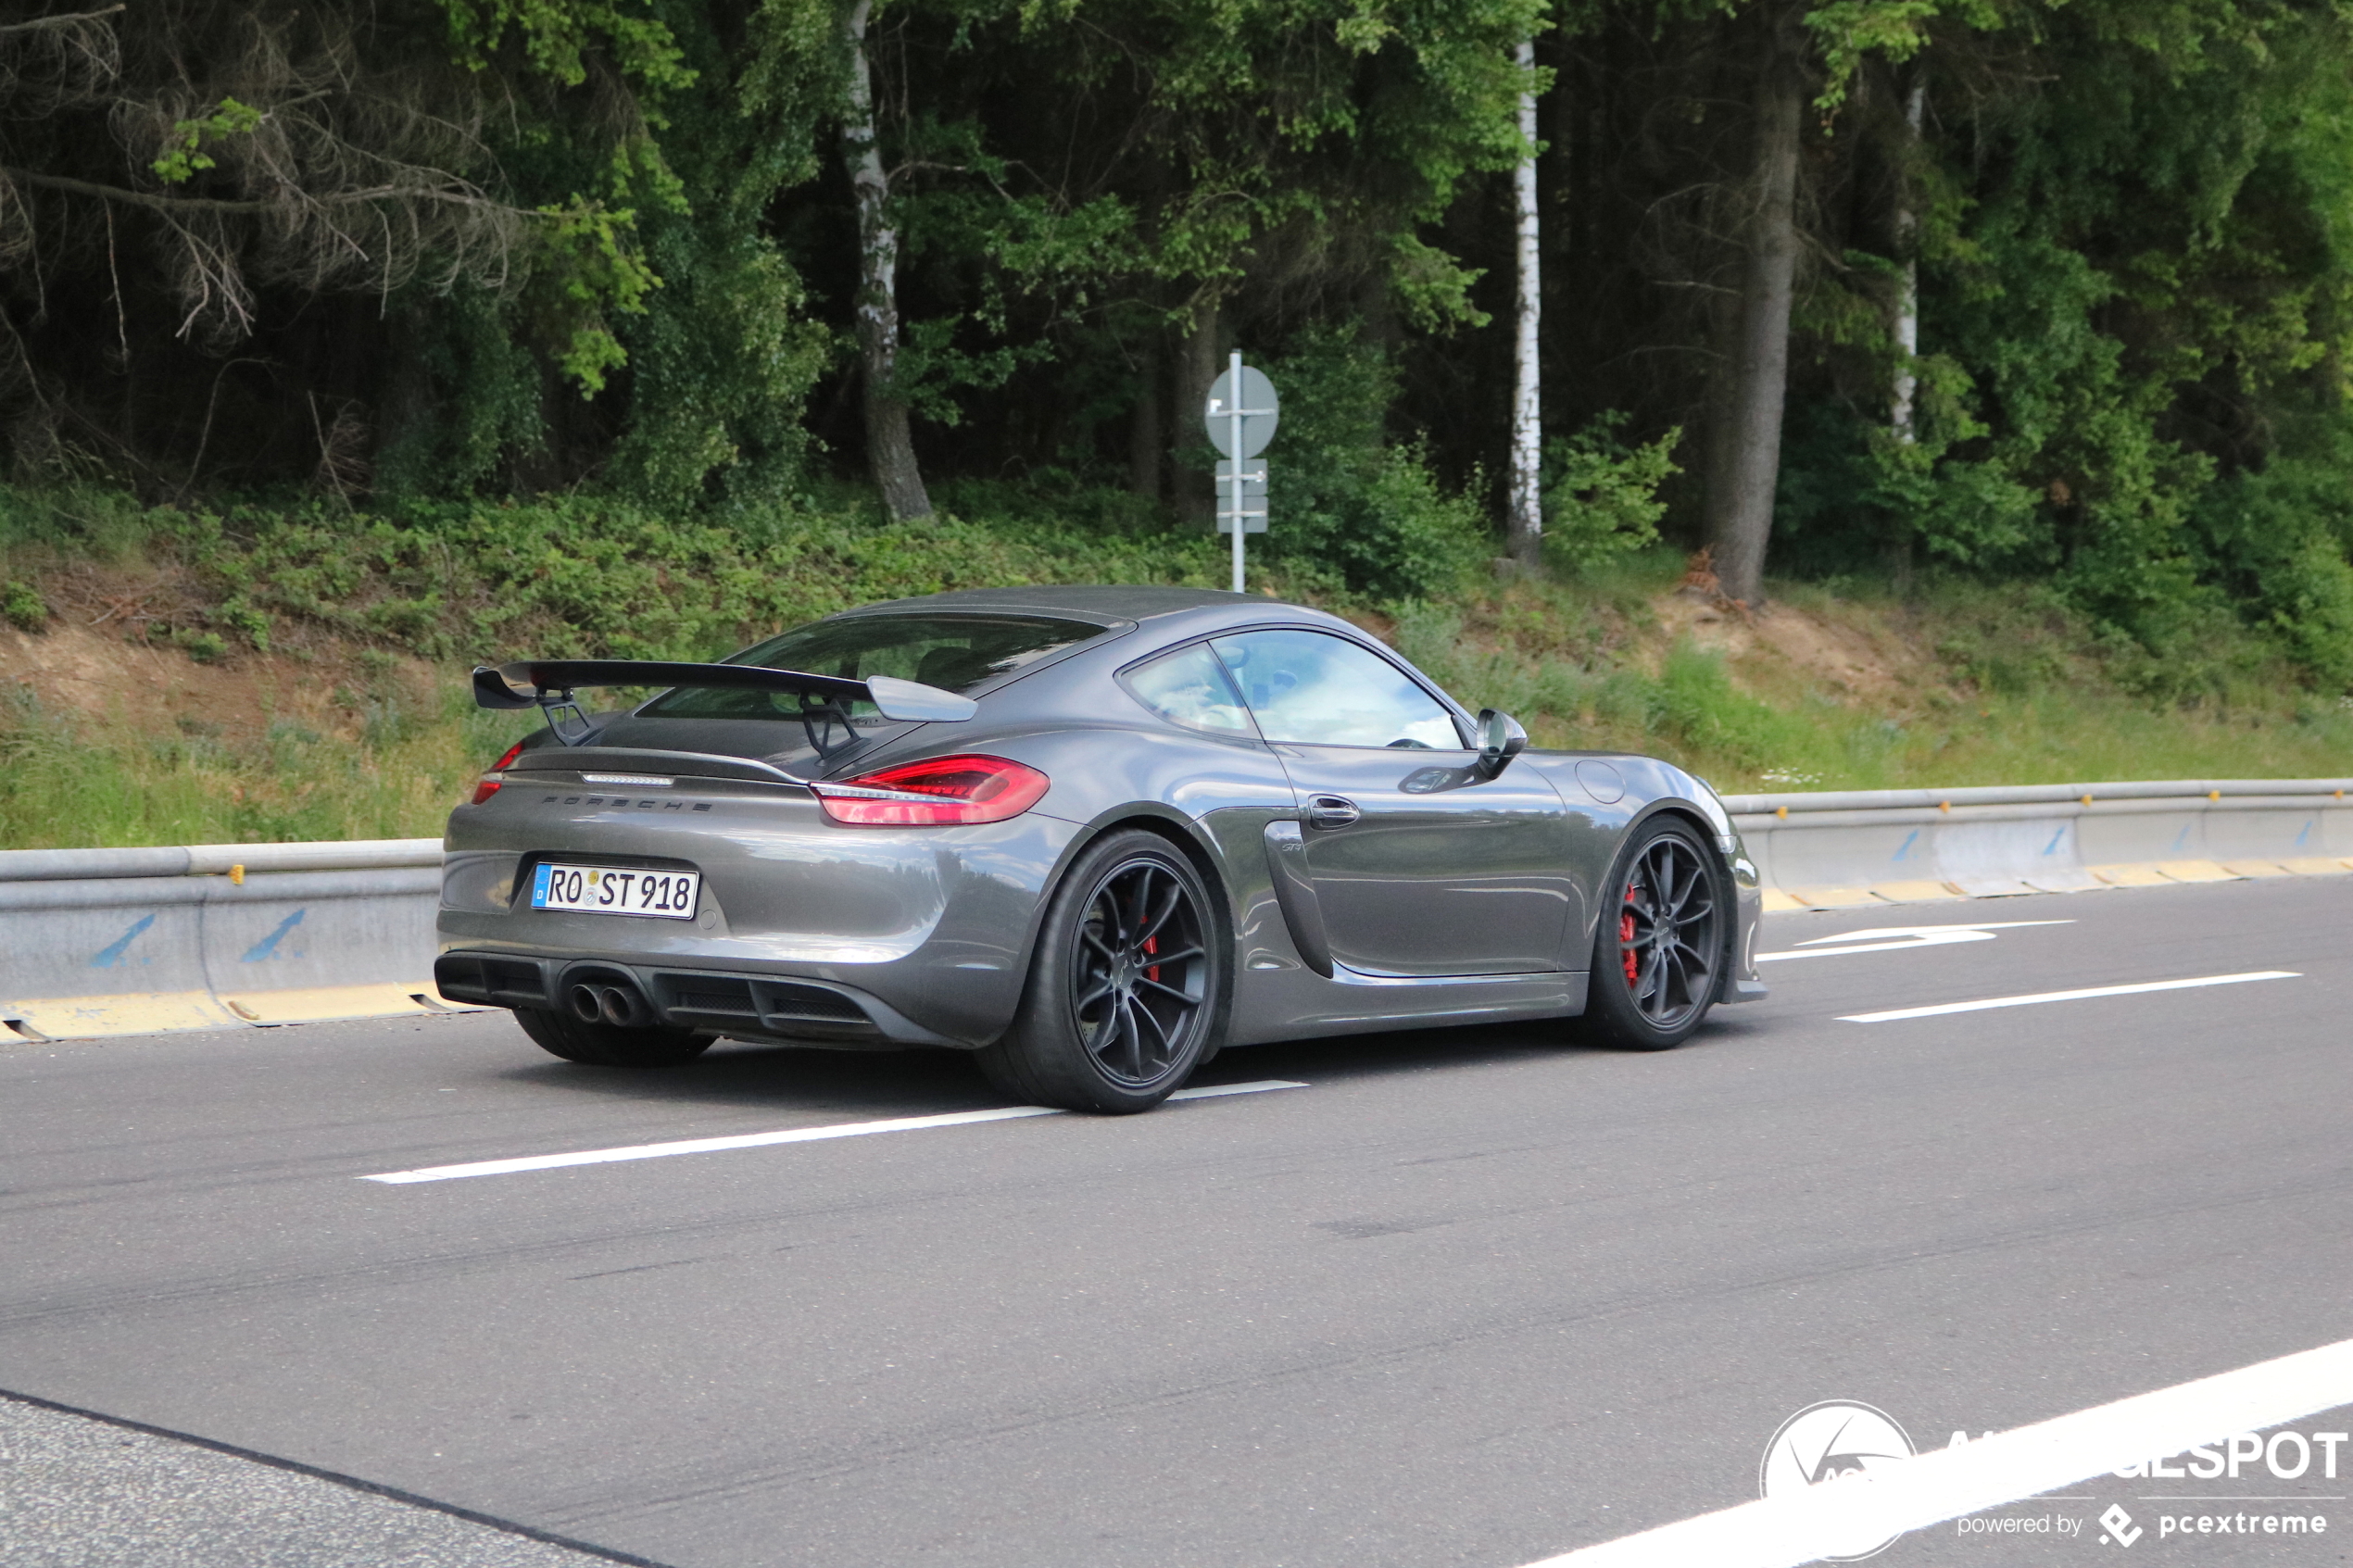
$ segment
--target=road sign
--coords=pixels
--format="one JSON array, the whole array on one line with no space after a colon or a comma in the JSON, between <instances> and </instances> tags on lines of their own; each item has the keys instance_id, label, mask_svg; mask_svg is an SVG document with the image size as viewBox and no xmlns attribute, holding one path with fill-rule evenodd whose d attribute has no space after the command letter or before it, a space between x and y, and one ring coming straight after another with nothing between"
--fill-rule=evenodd
<instances>
[{"instance_id":1,"label":"road sign","mask_svg":"<svg viewBox=\"0 0 2353 1568\"><path fill-rule=\"evenodd\" d=\"M1278 419L1278 399L1270 380L1255 367L1241 366L1237 353L1234 367L1219 376L1210 389L1203 417L1211 443L1225 458L1254 458L1263 453L1275 434ZM1235 413L1240 414L1239 453L1235 451ZM1238 368L1241 403L1238 409L1234 402Z\"/></svg>"},{"instance_id":2,"label":"road sign","mask_svg":"<svg viewBox=\"0 0 2353 1568\"><path fill-rule=\"evenodd\" d=\"M1272 383L1263 372L1244 365L1240 352L1231 353L1228 370L1215 381L1209 392L1203 416L1207 434L1225 459L1217 465L1217 532L1230 537L1231 589L1238 594L1245 590L1245 537L1250 533L1267 531L1266 464L1250 462L1263 452L1276 433L1279 405Z\"/></svg>"},{"instance_id":3,"label":"road sign","mask_svg":"<svg viewBox=\"0 0 2353 1568\"><path fill-rule=\"evenodd\" d=\"M1215 479L1220 507L1228 505L1237 466L1240 469L1241 498L1245 508L1263 508L1267 493L1267 465L1265 461L1246 459L1239 465L1229 458L1216 463Z\"/></svg>"},{"instance_id":4,"label":"road sign","mask_svg":"<svg viewBox=\"0 0 2353 1568\"><path fill-rule=\"evenodd\" d=\"M1229 535L1237 505L1246 523L1246 533L1265 533L1267 526L1267 465L1262 460L1245 459L1239 464L1227 458L1216 464L1217 502L1216 533ZM1239 497L1235 488L1238 476L1239 483Z\"/></svg>"}]
</instances>

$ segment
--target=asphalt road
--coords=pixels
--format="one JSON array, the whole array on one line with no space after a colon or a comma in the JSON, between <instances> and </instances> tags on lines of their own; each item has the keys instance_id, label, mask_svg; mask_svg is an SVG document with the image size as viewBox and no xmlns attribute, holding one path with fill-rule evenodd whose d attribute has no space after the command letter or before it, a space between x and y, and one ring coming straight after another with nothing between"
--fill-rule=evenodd
<instances>
[{"instance_id":1,"label":"asphalt road","mask_svg":"<svg viewBox=\"0 0 2353 1568\"><path fill-rule=\"evenodd\" d=\"M942 1563L985 1568L1506 1568L1754 1498L1765 1444L1793 1411L1830 1398L1869 1401L1931 1449L2353 1336L2353 879L2302 879L1770 917L1767 949L1869 927L2052 920L1976 940L1772 962L1770 1001L1725 1010L1684 1049L1655 1056L1589 1051L1547 1027L1439 1031L1232 1051L1203 1081L1291 1080L1307 1086L1192 1101L1136 1119L1049 1116L400 1185L359 1179L419 1167L976 1110L999 1103L958 1059L721 1047L693 1069L638 1075L555 1062L498 1015L0 1048L0 1388L361 1481L394 1496L0 1399L0 1559L15 1563L588 1562L546 1536L677 1567ZM2334 1479L2103 1480L1989 1515L2074 1517L2077 1537L1919 1531L1876 1562L1992 1564L2082 1562L2107 1505L2325 1514L2325 1537L2138 1537L2133 1556L2316 1564L2353 1558L2353 1446ZM1864 1023L1849 1015L2014 995L2277 970L2297 977ZM2292 1424L2306 1432L2353 1427L2345 1407Z\"/></svg>"}]
</instances>

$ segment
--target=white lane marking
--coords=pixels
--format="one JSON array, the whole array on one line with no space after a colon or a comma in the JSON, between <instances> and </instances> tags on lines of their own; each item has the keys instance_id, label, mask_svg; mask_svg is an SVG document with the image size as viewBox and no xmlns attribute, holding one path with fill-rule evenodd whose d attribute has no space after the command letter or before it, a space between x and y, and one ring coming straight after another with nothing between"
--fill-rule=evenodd
<instances>
[{"instance_id":1,"label":"white lane marking","mask_svg":"<svg viewBox=\"0 0 2353 1568\"><path fill-rule=\"evenodd\" d=\"M2237 973L2006 997L1843 1016L1838 1021L1866 1022L1896 1021L1995 1009L2301 977L2298 972L2250 972Z\"/></svg>"},{"instance_id":2,"label":"white lane marking","mask_svg":"<svg viewBox=\"0 0 2353 1568\"><path fill-rule=\"evenodd\" d=\"M655 1159L960 1125L1022 1118L1067 1114L1060 1110L1035 1106L1018 1106L979 1110L819 1126L455 1164L367 1175L359 1178L389 1185L404 1185L496 1175L582 1165ZM1272 1080L1178 1090L1168 1098L1173 1100L1199 1099L1308 1086L1294 1081Z\"/></svg>"},{"instance_id":3,"label":"white lane marking","mask_svg":"<svg viewBox=\"0 0 2353 1568\"><path fill-rule=\"evenodd\" d=\"M1817 1560L1860 1537L1878 1539L2024 1499L2233 1435L2264 1429L2353 1401L2353 1338L2042 1422L1767 1501L1754 1501L1547 1559L1528 1568L1678 1568L1696 1562L1714 1568L1788 1568Z\"/></svg>"},{"instance_id":4,"label":"white lane marking","mask_svg":"<svg viewBox=\"0 0 2353 1568\"><path fill-rule=\"evenodd\" d=\"M1994 931L2075 922L2071 920L1990 922L1867 929L1802 941L1795 949L1758 954L1757 962L1905 949L1994 939ZM1850 944L1842 946L1825 946L1821 944Z\"/></svg>"}]
</instances>

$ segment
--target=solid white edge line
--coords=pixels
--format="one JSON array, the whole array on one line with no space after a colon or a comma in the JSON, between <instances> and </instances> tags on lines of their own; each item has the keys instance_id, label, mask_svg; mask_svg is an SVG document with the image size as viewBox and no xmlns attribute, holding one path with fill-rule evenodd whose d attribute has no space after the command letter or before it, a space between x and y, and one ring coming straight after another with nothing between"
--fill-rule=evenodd
<instances>
[{"instance_id":1,"label":"solid white edge line","mask_svg":"<svg viewBox=\"0 0 2353 1568\"><path fill-rule=\"evenodd\" d=\"M602 1163L630 1161L1068 1113L1050 1107L1018 1106L988 1110L811 1127L447 1165L366 1175L359 1178L387 1185L407 1185ZM1170 1096L1170 1100L1204 1098L1308 1086L1294 1081L1271 1080L1180 1090Z\"/></svg>"},{"instance_id":2,"label":"solid white edge line","mask_svg":"<svg viewBox=\"0 0 2353 1568\"><path fill-rule=\"evenodd\" d=\"M1677 1568L1698 1562L1713 1568L1792 1568L1844 1549L1860 1537L1883 1538L2031 1498L2237 1433L2257 1431L2353 1402L2353 1338L2011 1430L1958 1448L1936 1449L1862 1475L1768 1500L1754 1501L1543 1560L1527 1568Z\"/></svg>"},{"instance_id":3,"label":"solid white edge line","mask_svg":"<svg viewBox=\"0 0 2353 1568\"><path fill-rule=\"evenodd\" d=\"M1843 1016L1840 1022L1880 1022L2012 1007L2301 977L2299 972L2252 972L2238 973L1997 997Z\"/></svg>"}]
</instances>

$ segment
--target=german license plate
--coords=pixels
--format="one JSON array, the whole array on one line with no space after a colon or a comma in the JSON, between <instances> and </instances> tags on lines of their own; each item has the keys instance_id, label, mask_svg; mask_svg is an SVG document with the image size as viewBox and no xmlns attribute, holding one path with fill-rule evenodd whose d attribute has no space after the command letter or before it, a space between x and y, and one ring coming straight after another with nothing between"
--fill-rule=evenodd
<instances>
[{"instance_id":1,"label":"german license plate","mask_svg":"<svg viewBox=\"0 0 2353 1568\"><path fill-rule=\"evenodd\" d=\"M686 920L695 916L700 878L698 872L543 863L535 869L531 899L532 909Z\"/></svg>"}]
</instances>

